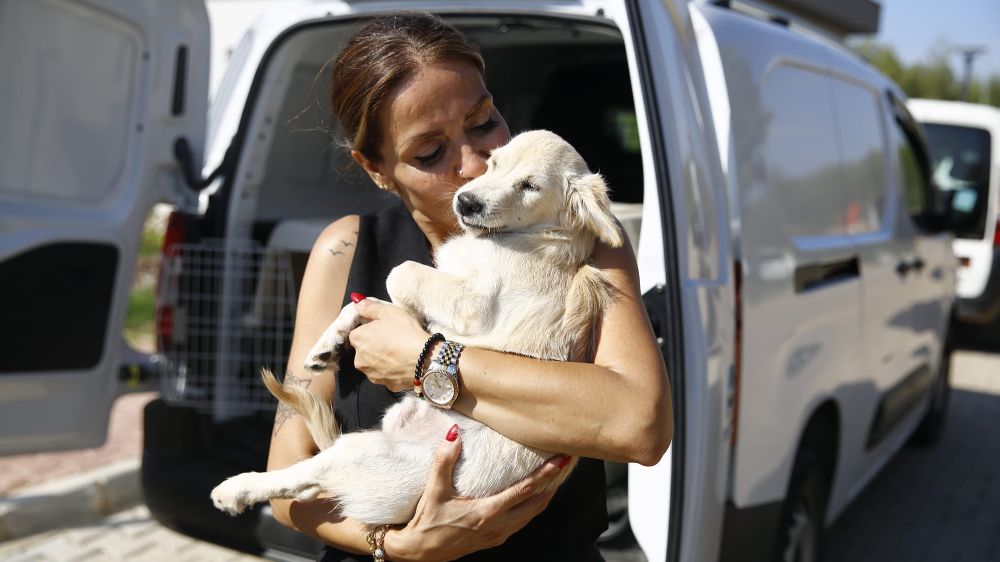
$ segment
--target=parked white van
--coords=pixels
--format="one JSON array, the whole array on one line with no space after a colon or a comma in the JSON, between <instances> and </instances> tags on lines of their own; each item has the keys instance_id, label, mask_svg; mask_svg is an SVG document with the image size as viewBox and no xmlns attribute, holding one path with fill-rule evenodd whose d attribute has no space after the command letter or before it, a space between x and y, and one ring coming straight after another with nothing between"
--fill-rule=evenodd
<instances>
[{"instance_id":1,"label":"parked white van","mask_svg":"<svg viewBox=\"0 0 1000 562\"><path fill-rule=\"evenodd\" d=\"M896 86L824 33L800 26L796 14L680 0L518 0L398 2L334 0L287 4L263 17L244 39L211 107L207 106L208 20L201 0L0 0L0 269L4 352L0 367L0 453L93 446L102 441L118 384L119 340L143 217L156 200L178 206L169 221L158 318L164 392L146 410L142 480L147 504L157 519L186 533L258 551L316 548L307 541L296 546L261 509L233 519L214 510L207 492L227 475L264 466L274 406L256 380L262 364L280 369L285 361L304 256L321 227L341 215L374 209L388 203L332 146L323 67L364 17L403 6L439 12L481 45L488 67L487 83L513 130L544 127L563 135L607 178L636 249L644 298L670 373L676 412L674 443L656 467L628 466L628 522L646 558L659 561L812 560L819 553L822 533L914 432L931 440L942 423L948 397L948 326L953 304L955 264L946 214L938 209L922 137ZM838 14L875 4L859 0L840 4Z\"/></svg>"},{"instance_id":2,"label":"parked white van","mask_svg":"<svg viewBox=\"0 0 1000 562\"><path fill-rule=\"evenodd\" d=\"M933 179L940 189L953 192L966 191L955 200L970 209L973 219L967 226L955 231L954 251L960 262L957 278L957 315L960 320L978 324L988 324L1000 316L1000 217L997 212L1000 201L1000 144L994 141L1000 137L1000 109L990 106L950 101L915 99L907 103L914 116L923 125L930 150Z\"/></svg>"}]
</instances>

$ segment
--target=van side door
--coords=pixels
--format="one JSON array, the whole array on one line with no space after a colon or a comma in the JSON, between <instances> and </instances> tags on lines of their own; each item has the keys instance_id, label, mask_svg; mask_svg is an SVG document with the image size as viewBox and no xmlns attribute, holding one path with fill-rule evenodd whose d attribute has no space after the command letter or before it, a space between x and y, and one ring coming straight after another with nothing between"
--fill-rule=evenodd
<instances>
[{"instance_id":1,"label":"van side door","mask_svg":"<svg viewBox=\"0 0 1000 562\"><path fill-rule=\"evenodd\" d=\"M0 454L96 446L105 439L109 408L116 397L122 327L144 219L154 202L193 204L193 194L179 178L173 154L174 142L184 138L198 166L204 141L207 100L209 30L206 9L201 0L85 0L0 0L0 147L0 310L5 311L0 336L4 349L0 367Z\"/></svg>"}]
</instances>

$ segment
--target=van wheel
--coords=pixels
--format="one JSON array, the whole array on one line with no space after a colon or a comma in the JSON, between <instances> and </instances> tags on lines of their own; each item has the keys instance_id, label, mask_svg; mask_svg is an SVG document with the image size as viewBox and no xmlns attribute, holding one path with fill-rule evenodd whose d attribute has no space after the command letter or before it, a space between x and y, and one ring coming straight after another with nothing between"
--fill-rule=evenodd
<instances>
[{"instance_id":1,"label":"van wheel","mask_svg":"<svg viewBox=\"0 0 1000 562\"><path fill-rule=\"evenodd\" d=\"M823 515L825 511L827 498L827 479L816 456L807 451L803 451L796 463L783 511L782 522L777 540L777 552L773 559L779 562L817 562L821 560L824 535Z\"/></svg>"},{"instance_id":2,"label":"van wheel","mask_svg":"<svg viewBox=\"0 0 1000 562\"><path fill-rule=\"evenodd\" d=\"M939 441L946 421L951 392L950 371L951 356L953 351L951 331L949 331L945 341L941 359L931 398L930 406L925 416L915 431L911 439L913 443L922 446L933 446Z\"/></svg>"}]
</instances>

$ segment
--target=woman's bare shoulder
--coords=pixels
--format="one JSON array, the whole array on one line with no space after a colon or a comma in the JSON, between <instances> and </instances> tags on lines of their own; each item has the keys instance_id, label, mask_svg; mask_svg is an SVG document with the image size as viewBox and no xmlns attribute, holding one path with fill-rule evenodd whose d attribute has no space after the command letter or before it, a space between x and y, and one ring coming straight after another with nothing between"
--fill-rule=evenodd
<instances>
[{"instance_id":1,"label":"woman's bare shoulder","mask_svg":"<svg viewBox=\"0 0 1000 562\"><path fill-rule=\"evenodd\" d=\"M297 333L303 328L310 332L320 330L329 324L340 310L340 304L343 300L358 238L359 216L349 215L335 221L323 230L314 243L305 271L299 294L299 307L297 323Z\"/></svg>"},{"instance_id":2,"label":"woman's bare shoulder","mask_svg":"<svg viewBox=\"0 0 1000 562\"><path fill-rule=\"evenodd\" d=\"M342 256L352 257L357 243L360 220L359 215L347 215L329 224L321 233L314 244L312 251L314 255L318 252L325 253L333 257Z\"/></svg>"}]
</instances>

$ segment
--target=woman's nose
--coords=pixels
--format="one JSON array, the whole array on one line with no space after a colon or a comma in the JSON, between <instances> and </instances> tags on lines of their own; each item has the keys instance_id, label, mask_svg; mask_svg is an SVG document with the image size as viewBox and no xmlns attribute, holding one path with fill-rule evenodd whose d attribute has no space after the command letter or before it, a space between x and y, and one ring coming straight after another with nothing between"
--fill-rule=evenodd
<instances>
[{"instance_id":1,"label":"woman's nose","mask_svg":"<svg viewBox=\"0 0 1000 562\"><path fill-rule=\"evenodd\" d=\"M477 149L467 144L462 147L461 154L461 159L457 171L458 176L465 180L470 180L483 174L487 168L486 162L489 154Z\"/></svg>"}]
</instances>

